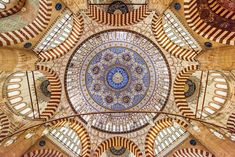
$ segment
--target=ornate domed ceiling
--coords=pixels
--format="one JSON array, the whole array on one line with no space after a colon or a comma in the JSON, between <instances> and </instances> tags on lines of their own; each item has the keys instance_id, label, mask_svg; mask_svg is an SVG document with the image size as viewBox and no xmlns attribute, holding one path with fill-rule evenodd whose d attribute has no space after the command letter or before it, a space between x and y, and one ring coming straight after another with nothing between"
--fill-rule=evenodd
<instances>
[{"instance_id":1,"label":"ornate domed ceiling","mask_svg":"<svg viewBox=\"0 0 235 157\"><path fill-rule=\"evenodd\" d=\"M0 157L11 156L45 156L52 157L56 156L107 157L127 157L186 156L195 157L234 156L235 152L235 63L234 46L235 42L234 21L235 17L234 0L181 0L177 1L169 0L99 0L77 0L0 0L0 107Z\"/></svg>"},{"instance_id":2,"label":"ornate domed ceiling","mask_svg":"<svg viewBox=\"0 0 235 157\"><path fill-rule=\"evenodd\" d=\"M139 34L130 31L122 30L112 30L93 35L78 46L68 62L65 77L65 82L67 95L71 105L75 112L79 113L90 112L119 111L122 110L150 110L161 111L167 102L170 90L171 78L168 64L162 52L155 44L145 37ZM100 130L109 132L120 133L132 131L140 128L148 124L151 119L157 116L156 114L143 114L111 113L113 114L98 116L94 115L90 116L80 116L85 121L91 123L92 126Z\"/></svg>"}]
</instances>

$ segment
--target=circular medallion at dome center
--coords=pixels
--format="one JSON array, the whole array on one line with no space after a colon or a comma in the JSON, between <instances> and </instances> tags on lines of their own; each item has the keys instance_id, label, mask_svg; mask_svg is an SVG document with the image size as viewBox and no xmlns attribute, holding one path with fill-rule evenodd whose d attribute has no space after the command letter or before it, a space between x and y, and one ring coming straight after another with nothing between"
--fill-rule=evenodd
<instances>
[{"instance_id":1,"label":"circular medallion at dome center","mask_svg":"<svg viewBox=\"0 0 235 157\"><path fill-rule=\"evenodd\" d=\"M110 87L117 90L122 89L127 85L129 81L129 77L127 72L124 68L120 67L115 67L111 69L110 69L107 74L106 79L107 82Z\"/></svg>"}]
</instances>

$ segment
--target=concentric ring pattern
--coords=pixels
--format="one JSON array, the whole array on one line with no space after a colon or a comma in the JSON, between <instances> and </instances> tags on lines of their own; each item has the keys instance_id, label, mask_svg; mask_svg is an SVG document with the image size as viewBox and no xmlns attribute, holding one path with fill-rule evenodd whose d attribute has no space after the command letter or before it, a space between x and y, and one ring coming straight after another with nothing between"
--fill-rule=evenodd
<instances>
[{"instance_id":1,"label":"concentric ring pattern","mask_svg":"<svg viewBox=\"0 0 235 157\"><path fill-rule=\"evenodd\" d=\"M65 86L68 98L71 105L75 112L80 113L105 111L112 110L116 111L129 110L143 110L160 111L166 104L169 95L171 82L168 64L163 54L155 44L145 37L136 33L124 30L110 30L93 35L82 43L75 51L71 57L67 65L65 77ZM136 130L145 126L149 123L149 121L157 116L156 114L134 114L114 113L116 114L102 115L82 116L81 118L86 122L91 124L95 128L103 131L115 133L121 133Z\"/></svg>"}]
</instances>

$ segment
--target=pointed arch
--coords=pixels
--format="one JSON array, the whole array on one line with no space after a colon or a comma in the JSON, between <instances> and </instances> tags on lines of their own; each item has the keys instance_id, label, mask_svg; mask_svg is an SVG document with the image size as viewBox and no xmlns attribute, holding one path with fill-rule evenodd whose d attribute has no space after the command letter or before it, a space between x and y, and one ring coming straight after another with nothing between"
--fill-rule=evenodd
<instances>
[{"instance_id":1,"label":"pointed arch","mask_svg":"<svg viewBox=\"0 0 235 157\"><path fill-rule=\"evenodd\" d=\"M151 127L147 134L145 144L145 153L146 157L150 157L155 156L154 150L154 146L155 140L157 136L160 132L162 130L165 128L169 127L174 124L172 123L175 122L177 123L185 129L188 127L188 124L183 121L179 119L167 118L162 119L158 120L152 128Z\"/></svg>"},{"instance_id":2,"label":"pointed arch","mask_svg":"<svg viewBox=\"0 0 235 157\"><path fill-rule=\"evenodd\" d=\"M46 107L42 113L41 114L41 118L47 120L49 119L55 114L60 103L62 88L62 86L59 77L55 71L47 67L39 65L37 65L36 68L37 69L44 74L50 83L51 96L49 102L48 102Z\"/></svg>"},{"instance_id":3,"label":"pointed arch","mask_svg":"<svg viewBox=\"0 0 235 157\"><path fill-rule=\"evenodd\" d=\"M68 124L72 130L73 129L76 132L81 141L82 150L81 155L83 157L90 157L91 149L91 144L89 135L85 128L81 123L74 119L59 119L61 120L54 121L48 124L49 127L54 128L64 126Z\"/></svg>"},{"instance_id":4,"label":"pointed arch","mask_svg":"<svg viewBox=\"0 0 235 157\"><path fill-rule=\"evenodd\" d=\"M184 116L188 116L193 117L194 115L193 111L190 109L186 100L186 98L184 94L185 90L185 84L186 80L200 67L197 65L192 65L183 69L177 76L174 83L173 90L174 95L175 99L175 102L180 111Z\"/></svg>"},{"instance_id":5,"label":"pointed arch","mask_svg":"<svg viewBox=\"0 0 235 157\"><path fill-rule=\"evenodd\" d=\"M104 141L100 144L98 146L95 151L95 153L94 157L100 157L104 151L105 151L112 147L116 147L121 146L127 149L131 152L137 157L143 157L143 156L140 150L136 144L132 141L126 138L117 136L112 138L111 138Z\"/></svg>"},{"instance_id":6,"label":"pointed arch","mask_svg":"<svg viewBox=\"0 0 235 157\"><path fill-rule=\"evenodd\" d=\"M64 41L54 48L45 51L39 52L35 52L38 54L40 61L44 62L47 61L53 60L59 58L63 56L71 50L76 44L79 40L83 32L84 26L84 22L83 17L79 12L75 18L74 14L72 17L73 23L72 29L68 37Z\"/></svg>"},{"instance_id":7,"label":"pointed arch","mask_svg":"<svg viewBox=\"0 0 235 157\"><path fill-rule=\"evenodd\" d=\"M9 32L0 33L0 46L7 46L16 44L21 43L29 39L33 38L43 31L45 29L46 29L50 21L51 16L52 12L52 1L50 0L39 0L39 10L36 18L35 18L33 22L22 28L21 29Z\"/></svg>"},{"instance_id":8,"label":"pointed arch","mask_svg":"<svg viewBox=\"0 0 235 157\"><path fill-rule=\"evenodd\" d=\"M177 58L188 61L196 61L196 57L200 52L200 50L188 49L181 47L173 42L171 40L167 35L164 30L163 27L163 22L162 17L160 17L156 14L155 14L152 21L152 29L154 36L159 44L160 44L160 46Z\"/></svg>"}]
</instances>

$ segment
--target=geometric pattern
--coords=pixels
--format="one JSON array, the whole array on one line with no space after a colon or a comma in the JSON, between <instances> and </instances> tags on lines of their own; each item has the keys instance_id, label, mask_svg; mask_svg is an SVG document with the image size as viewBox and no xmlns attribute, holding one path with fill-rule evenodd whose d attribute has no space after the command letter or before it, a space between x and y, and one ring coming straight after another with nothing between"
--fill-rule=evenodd
<instances>
[{"instance_id":1,"label":"geometric pattern","mask_svg":"<svg viewBox=\"0 0 235 157\"><path fill-rule=\"evenodd\" d=\"M75 112L79 113L86 112L100 112L108 110L124 110L128 109L135 110L161 110L166 103L167 102L170 91L171 78L168 64L164 55L158 47L146 37L131 31L117 29L119 30L110 30L101 32L90 37L79 45L78 47L71 56L67 65L65 77L65 83L66 93L70 103ZM149 120L153 119L159 114L150 114L146 113L142 114L137 114L113 113L111 119L109 114L86 116L80 116L84 121L91 123L92 127L102 131L119 133L139 129L148 125ZM109 72L110 69L120 67L124 69L125 73L116 73L110 74L113 78L106 77ZM123 83L120 80L126 81L122 89L114 89L113 87L119 86L118 82ZM116 82L112 88L108 83L112 83L112 79L116 81Z\"/></svg>"},{"instance_id":2,"label":"geometric pattern","mask_svg":"<svg viewBox=\"0 0 235 157\"><path fill-rule=\"evenodd\" d=\"M132 108L140 103L145 96L149 88L150 84L150 78L149 67L151 70L151 67L147 65L146 61L134 50L130 48L120 47L112 47L104 50L96 54L92 59L89 64L87 68L86 77L86 87L90 95L95 102L99 105L105 108L112 110L123 110Z\"/></svg>"}]
</instances>

